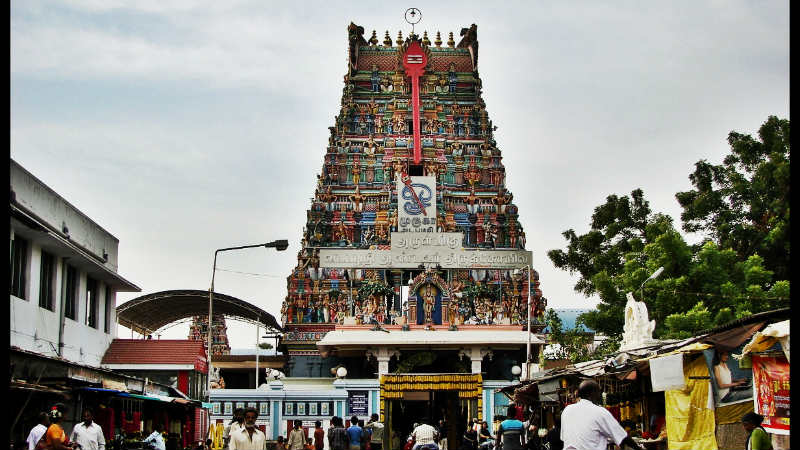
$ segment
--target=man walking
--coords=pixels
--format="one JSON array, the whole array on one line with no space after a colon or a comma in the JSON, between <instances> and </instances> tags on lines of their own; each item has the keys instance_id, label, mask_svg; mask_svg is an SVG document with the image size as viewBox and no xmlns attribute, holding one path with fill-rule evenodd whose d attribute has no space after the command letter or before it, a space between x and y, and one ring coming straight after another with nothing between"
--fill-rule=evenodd
<instances>
[{"instance_id":1,"label":"man walking","mask_svg":"<svg viewBox=\"0 0 800 450\"><path fill-rule=\"evenodd\" d=\"M223 435L223 450L228 450L231 432L235 432L239 430L244 428L244 408L237 408L234 412L231 420L228 425L224 428Z\"/></svg>"},{"instance_id":2,"label":"man walking","mask_svg":"<svg viewBox=\"0 0 800 450\"><path fill-rule=\"evenodd\" d=\"M366 427L370 432L371 437L370 440L370 450L382 450L383 446L384 425L380 422L378 414L373 413Z\"/></svg>"},{"instance_id":3,"label":"man walking","mask_svg":"<svg viewBox=\"0 0 800 450\"><path fill-rule=\"evenodd\" d=\"M561 414L561 439L564 444L564 450L606 450L609 438L618 446L626 445L635 450L642 450L640 446L633 441L608 410L598 405L601 401L601 388L595 380L585 380L579 385L578 392L579 401L566 407Z\"/></svg>"},{"instance_id":4,"label":"man walking","mask_svg":"<svg viewBox=\"0 0 800 450\"><path fill-rule=\"evenodd\" d=\"M252 407L245 409L244 418L244 427L231 432L229 446L229 450L266 450L266 441L265 434L254 425L258 416L257 410Z\"/></svg>"},{"instance_id":5,"label":"man walking","mask_svg":"<svg viewBox=\"0 0 800 450\"><path fill-rule=\"evenodd\" d=\"M38 417L38 423L30 432L26 440L28 450L35 450L37 444L44 435L45 434L50 423L47 413L43 412L40 412L37 417Z\"/></svg>"},{"instance_id":6,"label":"man walking","mask_svg":"<svg viewBox=\"0 0 800 450\"><path fill-rule=\"evenodd\" d=\"M74 426L70 437L70 441L75 442L80 446L82 450L105 450L105 440L102 429L99 425L93 422L93 415L90 409L85 409L82 414L83 421Z\"/></svg>"},{"instance_id":7,"label":"man walking","mask_svg":"<svg viewBox=\"0 0 800 450\"><path fill-rule=\"evenodd\" d=\"M314 438L314 450L324 450L324 441L325 431L322 427L321 421L315 421L315 428L313 436Z\"/></svg>"}]
</instances>

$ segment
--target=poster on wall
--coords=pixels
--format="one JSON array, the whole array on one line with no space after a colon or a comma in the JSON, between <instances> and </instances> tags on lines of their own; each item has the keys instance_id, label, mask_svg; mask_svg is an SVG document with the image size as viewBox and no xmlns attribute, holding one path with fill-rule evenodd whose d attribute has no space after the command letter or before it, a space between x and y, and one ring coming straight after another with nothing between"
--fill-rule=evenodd
<instances>
[{"instance_id":1,"label":"poster on wall","mask_svg":"<svg viewBox=\"0 0 800 450\"><path fill-rule=\"evenodd\" d=\"M790 435L790 365L784 356L765 356L753 353L752 358L754 408L756 412L764 416L763 427L768 433Z\"/></svg>"},{"instance_id":2,"label":"poster on wall","mask_svg":"<svg viewBox=\"0 0 800 450\"><path fill-rule=\"evenodd\" d=\"M260 402L259 407L260 405L259 411L259 415L262 416L269 415L269 403L267 402Z\"/></svg>"},{"instance_id":3,"label":"poster on wall","mask_svg":"<svg viewBox=\"0 0 800 450\"><path fill-rule=\"evenodd\" d=\"M233 406L232 402L225 402L224 405L224 415L232 415L233 411Z\"/></svg>"},{"instance_id":4,"label":"poster on wall","mask_svg":"<svg viewBox=\"0 0 800 450\"><path fill-rule=\"evenodd\" d=\"M729 405L753 400L753 389L752 384L753 374L751 370L739 368L739 362L730 355L742 353L743 344L734 349L714 348L703 351L709 370L716 408Z\"/></svg>"},{"instance_id":5,"label":"poster on wall","mask_svg":"<svg viewBox=\"0 0 800 450\"><path fill-rule=\"evenodd\" d=\"M330 413L329 407L329 403L327 402L323 402L320 406L320 414L323 416L328 416Z\"/></svg>"},{"instance_id":6,"label":"poster on wall","mask_svg":"<svg viewBox=\"0 0 800 450\"><path fill-rule=\"evenodd\" d=\"M312 416L317 416L318 414L318 404L315 402L313 402L308 404L308 414Z\"/></svg>"},{"instance_id":7,"label":"poster on wall","mask_svg":"<svg viewBox=\"0 0 800 450\"><path fill-rule=\"evenodd\" d=\"M306 411L305 406L307 405L303 402L299 402L301 403L297 403L297 415L304 416L302 415L306 415Z\"/></svg>"}]
</instances>

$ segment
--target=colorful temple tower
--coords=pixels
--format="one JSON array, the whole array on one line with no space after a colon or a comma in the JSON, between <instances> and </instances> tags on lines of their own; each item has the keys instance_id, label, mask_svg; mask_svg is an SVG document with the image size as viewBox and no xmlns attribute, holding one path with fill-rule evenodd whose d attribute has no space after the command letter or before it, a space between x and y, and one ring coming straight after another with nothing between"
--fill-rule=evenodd
<instances>
[{"instance_id":1,"label":"colorful temple tower","mask_svg":"<svg viewBox=\"0 0 800 450\"><path fill-rule=\"evenodd\" d=\"M230 353L230 347L227 335L227 326L224 316L220 315L214 315L212 320L213 324L212 333L212 357L216 355L226 355ZM204 349L208 351L207 335L208 331L208 316L194 316L191 323L188 338L190 340L200 340L204 342Z\"/></svg>"},{"instance_id":2,"label":"colorful temple tower","mask_svg":"<svg viewBox=\"0 0 800 450\"><path fill-rule=\"evenodd\" d=\"M477 25L462 29L457 45L451 32L444 43L438 30L432 43L427 33L378 37L375 30L366 41L363 28L352 23L348 27L348 59L339 114L334 119L313 201L310 205L295 268L287 278L287 293L280 312L285 330L278 348L288 357L284 378L272 380L256 394L269 402L264 423L273 438L286 433L293 419L326 421L333 415L366 419L377 412L386 426L387 441L393 432L403 440L416 420L447 421L450 450L457 448L462 425L471 417L489 421L503 413L508 399L495 391L538 369L545 305L512 194L507 188L502 156L493 137L494 128L481 95L478 61ZM213 395L221 411L239 404L239 393L221 391Z\"/></svg>"}]
</instances>

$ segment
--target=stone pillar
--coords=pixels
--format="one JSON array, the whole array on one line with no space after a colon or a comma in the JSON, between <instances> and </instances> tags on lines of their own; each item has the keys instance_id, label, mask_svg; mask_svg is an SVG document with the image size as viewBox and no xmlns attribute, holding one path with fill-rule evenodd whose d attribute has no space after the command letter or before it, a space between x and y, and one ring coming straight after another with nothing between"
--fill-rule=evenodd
<instances>
[{"instance_id":1,"label":"stone pillar","mask_svg":"<svg viewBox=\"0 0 800 450\"><path fill-rule=\"evenodd\" d=\"M468 357L471 362L471 373L476 374L481 374L481 369L482 359L487 355L492 356L492 351L487 348L482 348L476 346L472 347L461 349L459 355Z\"/></svg>"},{"instance_id":2,"label":"stone pillar","mask_svg":"<svg viewBox=\"0 0 800 450\"><path fill-rule=\"evenodd\" d=\"M390 350L384 347L380 347L375 351L368 350L365 354L369 359L373 358L377 360L378 364L378 379L382 375L389 373L389 362L392 356L395 356L399 358L400 354L397 350Z\"/></svg>"}]
</instances>

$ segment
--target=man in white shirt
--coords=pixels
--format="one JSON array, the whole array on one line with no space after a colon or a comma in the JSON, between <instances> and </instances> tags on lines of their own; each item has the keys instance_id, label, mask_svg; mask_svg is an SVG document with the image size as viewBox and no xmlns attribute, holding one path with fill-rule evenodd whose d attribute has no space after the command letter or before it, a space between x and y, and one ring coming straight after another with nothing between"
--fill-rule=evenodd
<instances>
[{"instance_id":1,"label":"man in white shirt","mask_svg":"<svg viewBox=\"0 0 800 450\"><path fill-rule=\"evenodd\" d=\"M38 415L38 423L30 432L26 440L27 444L28 450L34 450L36 446L39 441L45 434L50 423L48 415L44 412L40 412Z\"/></svg>"},{"instance_id":2,"label":"man in white shirt","mask_svg":"<svg viewBox=\"0 0 800 450\"><path fill-rule=\"evenodd\" d=\"M154 421L153 427L153 431L148 437L143 440L143 444L147 444L145 448L149 447L156 450L165 450L165 443L162 434L163 428L163 424L158 421Z\"/></svg>"},{"instance_id":3,"label":"man in white shirt","mask_svg":"<svg viewBox=\"0 0 800 450\"><path fill-rule=\"evenodd\" d=\"M265 434L255 426L255 422L258 416L258 411L254 408L250 407L245 410L245 421L244 428L239 429L230 433L229 450L266 450L266 441Z\"/></svg>"},{"instance_id":4,"label":"man in white shirt","mask_svg":"<svg viewBox=\"0 0 800 450\"><path fill-rule=\"evenodd\" d=\"M601 401L601 393L600 386L593 380L585 380L579 386L578 393L579 401L566 407L561 414L561 439L564 444L563 450L606 450L609 438L618 446L626 445L636 450L642 450L640 446L633 441L608 410L598 405Z\"/></svg>"},{"instance_id":5,"label":"man in white shirt","mask_svg":"<svg viewBox=\"0 0 800 450\"><path fill-rule=\"evenodd\" d=\"M237 408L233 414L233 418L229 424L224 428L223 437L223 450L228 450L229 446L230 436L231 432L235 432L240 429L244 429L244 408Z\"/></svg>"},{"instance_id":6,"label":"man in white shirt","mask_svg":"<svg viewBox=\"0 0 800 450\"><path fill-rule=\"evenodd\" d=\"M423 446L436 450L440 450L436 442L438 435L436 428L424 422L415 428L412 433L412 438L414 439L415 443L412 450L417 450Z\"/></svg>"},{"instance_id":7,"label":"man in white shirt","mask_svg":"<svg viewBox=\"0 0 800 450\"><path fill-rule=\"evenodd\" d=\"M82 450L105 450L105 440L102 429L98 424L93 422L93 416L91 411L87 409L83 411L82 417L84 421L75 425L70 436L70 441L77 443Z\"/></svg>"}]
</instances>

